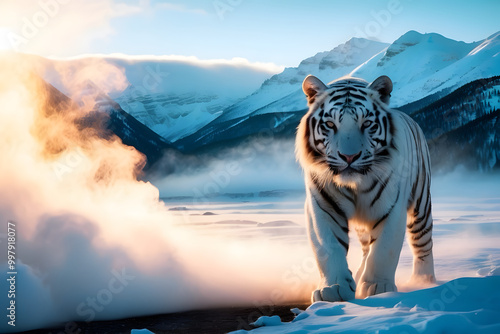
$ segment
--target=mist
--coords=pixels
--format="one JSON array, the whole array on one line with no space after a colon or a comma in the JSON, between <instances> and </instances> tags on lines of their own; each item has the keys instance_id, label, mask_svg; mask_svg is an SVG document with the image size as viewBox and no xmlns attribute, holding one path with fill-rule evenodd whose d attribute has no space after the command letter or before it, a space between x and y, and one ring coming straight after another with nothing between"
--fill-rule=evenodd
<instances>
[{"instance_id":1,"label":"mist","mask_svg":"<svg viewBox=\"0 0 500 334\"><path fill-rule=\"evenodd\" d=\"M5 80L0 82L1 122L0 152L5 160L0 166L0 184L3 190L0 204L1 230L0 247L6 247L7 222L16 223L16 301L17 331L64 324L73 333L79 328L74 321L94 321L226 306L258 306L282 304L308 300L319 278L315 262L304 232L298 239L282 240L269 233L239 234L196 228L213 194L254 193L277 190L303 191L303 176L293 154L293 140L283 140L269 136L255 139L206 159L196 168L185 170L179 168L166 177L154 176L149 181L139 181L146 158L133 148L123 145L118 137L101 136L99 129L78 127L78 120L93 111L96 96L81 90L90 79L105 93L127 88L122 69L100 62L86 65L81 71L60 74L72 102L48 92L52 89L36 75L39 65L4 57L1 66ZM434 177L432 185L436 274L440 282L463 276L476 276L500 265L500 253L498 253L500 177L473 174L459 168L456 172ZM273 217L257 214L262 207L249 210L245 218L255 224L286 220L295 228L304 228L301 194L292 206L283 204ZM420 287L407 283L411 273L411 252L404 245L396 278L400 291L410 291ZM353 234L348 257L349 266L355 273L361 257L359 245ZM176 204L160 198L189 196L188 206L197 210L182 212L172 210ZM206 222L211 224L226 219L238 219L233 214L226 216L205 216ZM185 162L181 155L167 155L170 164L182 166ZM0 269L8 273L6 252L2 251ZM8 281L0 282L1 291L8 291ZM0 326L1 332L12 331L4 322ZM2 297L0 307L8 308L8 300Z\"/></svg>"},{"instance_id":2,"label":"mist","mask_svg":"<svg viewBox=\"0 0 500 334\"><path fill-rule=\"evenodd\" d=\"M493 173L481 173L470 171L458 164L454 171L433 173L431 189L433 208L434 227L433 232L435 267L436 274L439 284L461 277L474 277L500 266L500 253L498 249L498 236L500 232L500 175ZM188 204L195 206L210 202L213 196L231 201L231 194L254 195L251 200L256 202L267 200L258 196L260 192L276 190L290 190L291 195L300 200L304 200L303 174L295 161L293 141L270 137L249 140L234 149L228 150L213 158L204 160L205 165L197 170L179 171L165 177L158 176L151 180L158 188L162 197L166 198L178 195L188 197ZM409 282L412 272L413 255L405 239L396 275L396 281L399 291L412 291L427 287L414 282ZM351 231L348 258L349 268L354 274L360 265L362 254L361 248L355 231ZM181 157L178 164L183 164ZM302 204L297 200L297 207Z\"/></svg>"},{"instance_id":3,"label":"mist","mask_svg":"<svg viewBox=\"0 0 500 334\"><path fill-rule=\"evenodd\" d=\"M278 139L271 134L270 135L247 140L235 148L223 150L214 156L206 154L199 158L197 168L178 169L170 175L166 176L156 173L151 176L151 182L159 188L161 198L167 197L182 196L200 198L228 194L255 193L278 190L283 191L304 191L304 183L303 174L299 165L295 160L294 147L294 140ZM189 157L177 156L168 157L174 159L175 165L186 166L192 166L193 164Z\"/></svg>"},{"instance_id":4,"label":"mist","mask_svg":"<svg viewBox=\"0 0 500 334\"><path fill-rule=\"evenodd\" d=\"M276 304L308 299L317 274L311 270L305 275L296 276L290 269L312 257L307 243L290 246L265 238L232 240L222 235L204 235L191 228L184 228L189 222L189 216L174 216L160 199L159 189L148 182L137 180L145 158L133 148L123 145L117 137L102 138L97 131L80 129L75 122L92 110L91 96L81 97L81 85L76 84L68 95L86 103L54 103L46 85L28 64L5 57L1 63L4 80L0 83L0 98L2 102L0 151L5 160L0 166L0 184L3 190L0 211L3 236L8 220L16 224L16 260L17 278L16 303L17 331L39 328L66 322L69 327L76 326L72 321L92 321L223 306ZM113 78L113 88L126 86L126 82L120 82L119 69L99 65L97 70L74 74L88 76L95 82L109 82L106 78ZM6 252L2 252L2 270L7 273ZM1 291L9 291L5 279L0 285ZM3 322L1 331L13 330ZM3 298L1 307L9 306ZM162 186L168 190L168 181ZM7 247L2 238L1 247Z\"/></svg>"}]
</instances>

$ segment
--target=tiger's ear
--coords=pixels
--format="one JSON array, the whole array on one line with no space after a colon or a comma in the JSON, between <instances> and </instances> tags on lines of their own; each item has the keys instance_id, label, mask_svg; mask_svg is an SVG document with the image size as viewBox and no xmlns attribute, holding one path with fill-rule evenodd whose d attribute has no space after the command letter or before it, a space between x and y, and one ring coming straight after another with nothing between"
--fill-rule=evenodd
<instances>
[{"instance_id":1,"label":"tiger's ear","mask_svg":"<svg viewBox=\"0 0 500 334\"><path fill-rule=\"evenodd\" d=\"M327 87L321 80L316 77L312 75L308 75L304 80L302 86L303 92L306 94L308 102L309 105L313 103L315 98L318 93L322 92L327 89Z\"/></svg>"},{"instance_id":2,"label":"tiger's ear","mask_svg":"<svg viewBox=\"0 0 500 334\"><path fill-rule=\"evenodd\" d=\"M391 80L388 76L383 75L379 77L370 84L369 87L371 89L379 92L381 101L387 104L389 103L390 98L393 87L393 84Z\"/></svg>"}]
</instances>

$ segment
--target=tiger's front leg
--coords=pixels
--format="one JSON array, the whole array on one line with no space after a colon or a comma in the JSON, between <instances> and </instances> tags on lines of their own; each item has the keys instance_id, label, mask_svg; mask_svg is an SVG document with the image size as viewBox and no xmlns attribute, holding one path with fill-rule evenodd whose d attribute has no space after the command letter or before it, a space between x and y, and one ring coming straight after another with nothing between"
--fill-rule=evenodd
<instances>
[{"instance_id":1,"label":"tiger's front leg","mask_svg":"<svg viewBox=\"0 0 500 334\"><path fill-rule=\"evenodd\" d=\"M360 270L359 280L357 282L356 298L361 299L373 295L385 292L398 291L395 282L395 273L403 243L406 225L406 211L403 207L403 203L397 203L386 218L374 226L368 226L371 241L364 265Z\"/></svg>"},{"instance_id":2,"label":"tiger's front leg","mask_svg":"<svg viewBox=\"0 0 500 334\"><path fill-rule=\"evenodd\" d=\"M348 266L346 257L348 249L348 244L349 240L348 235L347 219L340 213L336 212L324 202L309 194L306 204L306 213L308 225L308 232L318 265L321 279L317 290L312 293L312 301L345 301L355 299L356 286Z\"/></svg>"}]
</instances>

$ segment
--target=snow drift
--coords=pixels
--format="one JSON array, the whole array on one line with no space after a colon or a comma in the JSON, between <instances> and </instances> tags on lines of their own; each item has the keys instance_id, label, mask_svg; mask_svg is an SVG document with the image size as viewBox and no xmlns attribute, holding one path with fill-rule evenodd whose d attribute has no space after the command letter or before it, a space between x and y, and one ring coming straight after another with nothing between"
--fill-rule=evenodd
<instances>
[{"instance_id":1,"label":"snow drift","mask_svg":"<svg viewBox=\"0 0 500 334\"><path fill-rule=\"evenodd\" d=\"M481 278L462 278L451 281L438 287L406 293L388 293L350 302L316 302L304 311L294 310L297 314L296 318L290 323L284 323L276 316L265 316L260 318L255 322L255 326L265 326L249 332L254 334L271 333L371 333L397 334L438 333L498 333L500 329L500 293L498 289L500 282L500 275ZM231 333L237 334L248 333L242 330Z\"/></svg>"}]
</instances>

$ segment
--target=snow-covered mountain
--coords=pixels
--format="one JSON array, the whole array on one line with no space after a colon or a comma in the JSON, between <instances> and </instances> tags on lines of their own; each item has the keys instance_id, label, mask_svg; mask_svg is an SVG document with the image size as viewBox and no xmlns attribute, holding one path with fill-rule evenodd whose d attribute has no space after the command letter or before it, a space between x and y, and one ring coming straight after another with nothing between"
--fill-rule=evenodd
<instances>
[{"instance_id":1,"label":"snow-covered mountain","mask_svg":"<svg viewBox=\"0 0 500 334\"><path fill-rule=\"evenodd\" d=\"M264 131L274 137L292 138L298 123L307 108L301 85L302 79L310 73L327 82L345 75L354 75L370 81L383 74L388 75L394 82L391 104L409 113L421 110L430 104L444 98L463 105L490 102L492 107L478 113L474 107L470 110L462 108L461 122L456 126L449 123L438 125L433 121L441 111L414 114L427 133L429 140L437 125L446 134L464 126L499 108L485 97L476 102L475 95L465 102L455 98L461 93L449 94L470 82L500 75L500 32L478 42L468 43L452 40L435 33L423 34L410 30L391 44L354 38L330 51L319 53L302 61L298 67L288 68L270 77L270 72L244 62L202 61L187 58L177 59L161 57L138 58L125 56L115 57L93 57L62 61L45 60L48 69L44 78L64 93L69 79L79 70L96 67L95 63L106 62L97 66L104 72L109 71L109 65L120 70L101 83L106 84L112 77L120 77L127 84L120 90L104 90L120 107L181 151L189 152L212 148L217 149L237 144ZM99 88L103 89L93 72L92 80ZM481 168L492 168L490 163L481 163ZM481 162L484 149L476 154ZM439 102L446 109L446 99ZM412 107L402 106L410 102ZM469 129L480 129L476 126Z\"/></svg>"},{"instance_id":2,"label":"snow-covered mountain","mask_svg":"<svg viewBox=\"0 0 500 334\"><path fill-rule=\"evenodd\" d=\"M149 170L154 165L159 162L167 151L172 154L177 152L176 148L166 141L160 136L122 109L119 105L92 83L88 83L80 89L81 96L70 98L56 88L39 77L34 77L39 83L40 91L46 98L43 108L51 113L63 114L69 112L79 112L73 121L82 134L82 138L89 136L95 136L110 142L114 141L116 136L126 145L134 147L146 156L145 169ZM90 96L92 101L89 109L85 110L84 100ZM53 152L49 151L54 154L59 154L64 148L63 144ZM51 146L47 146L46 150L54 150Z\"/></svg>"},{"instance_id":3,"label":"snow-covered mountain","mask_svg":"<svg viewBox=\"0 0 500 334\"><path fill-rule=\"evenodd\" d=\"M361 77L371 81L382 74L388 75L393 80L394 86L391 102L393 106L398 107L422 98L428 95L447 89L451 90L474 80L489 77L500 74L500 60L497 56L500 52L500 31L480 42L468 43L455 41L434 33L422 34L415 31L410 31L395 41L384 54L380 54L350 73L351 75Z\"/></svg>"},{"instance_id":4,"label":"snow-covered mountain","mask_svg":"<svg viewBox=\"0 0 500 334\"><path fill-rule=\"evenodd\" d=\"M358 38L354 38L336 47L330 51L319 53L302 61L298 67L287 68L281 73L273 76L264 82L260 88L250 95L224 110L220 116L196 132L178 141L179 147L186 148L202 146L211 143L220 132L232 131L234 127L252 118L257 117L259 123L263 128L276 127L292 117L291 113L307 108L301 86L303 79L309 74L313 74L328 82L333 78L344 76L374 56L384 51L389 44ZM240 126L237 132L245 134L253 130L247 126L243 131ZM273 117L277 113L281 115L277 118ZM271 115L269 116L256 117L260 115Z\"/></svg>"},{"instance_id":5,"label":"snow-covered mountain","mask_svg":"<svg viewBox=\"0 0 500 334\"><path fill-rule=\"evenodd\" d=\"M463 85L474 80L500 75L500 32L478 42L468 43L452 40L435 33L423 34L410 30L391 44L358 38L354 38L329 51L321 52L304 60L296 67L287 68L275 76L269 67L259 66L241 60L223 61L204 61L188 57L172 57L96 56L63 61L49 60L56 68L66 67L70 73L84 62L97 58L120 69L128 85L119 91L107 92L123 109L168 141L185 148L202 146L212 143L219 133L229 130L234 131L248 119L259 115L280 114L278 123L293 116L286 113L296 113L306 109L306 103L301 90L301 83L308 74L315 75L325 82L347 75L357 76L370 81L383 74L387 75L395 82L391 101L392 107L399 107L433 94L442 96ZM65 93L64 87L57 76L47 74L46 80ZM264 124L265 128L277 125Z\"/></svg>"},{"instance_id":6,"label":"snow-covered mountain","mask_svg":"<svg viewBox=\"0 0 500 334\"><path fill-rule=\"evenodd\" d=\"M289 119L295 125L298 114L306 112L306 101L300 87L303 79L308 74L314 74L325 82L347 75L357 76L370 81L381 75L387 75L392 78L394 85L391 101L392 107L399 107L433 94L443 96L463 85L474 80L500 75L500 31L480 42L466 43L452 40L435 33L421 34L415 31L409 31L390 45L362 39L353 39L329 52L323 52L305 60L296 68L288 68L266 81L257 91L228 108L217 118L196 132L184 138L177 143L180 148L196 148L229 138L234 138L236 133L247 134L252 131L259 132L256 116L267 115L265 119L268 123L260 123L260 128L274 129Z\"/></svg>"},{"instance_id":7,"label":"snow-covered mountain","mask_svg":"<svg viewBox=\"0 0 500 334\"><path fill-rule=\"evenodd\" d=\"M409 103L446 88L455 88L474 80L500 74L500 61L495 57L500 51L500 31L480 42L468 43L452 40L436 33L422 34L415 31L409 31L390 45L362 39L353 39L329 52L323 52L305 60L296 68L287 69L264 83L260 89L250 96L224 111L225 115L236 114L234 109L238 107L254 107L260 103L254 100L262 100L265 106L284 97L298 89L307 74L314 74L326 83L344 75L356 76L371 81L384 74L389 76L394 82L391 104L396 107ZM278 91L278 85L281 90L281 96L268 93ZM268 96L267 100L262 98L263 95Z\"/></svg>"},{"instance_id":8,"label":"snow-covered mountain","mask_svg":"<svg viewBox=\"0 0 500 334\"><path fill-rule=\"evenodd\" d=\"M259 87L264 80L281 69L267 64L253 64L243 59L221 60L200 60L194 57L166 56L162 57L150 56L94 56L68 60L51 60L43 59L44 69L43 77L64 93L72 89L67 85L74 83L66 77L68 73L77 73L85 75L101 89L105 90L127 112L168 141L175 141L194 132L219 116L223 110L249 94ZM106 72L114 71L113 76L101 84L106 85L113 80L115 86L123 88L110 87L112 91L107 91L98 82L99 71Z\"/></svg>"},{"instance_id":9,"label":"snow-covered mountain","mask_svg":"<svg viewBox=\"0 0 500 334\"><path fill-rule=\"evenodd\" d=\"M340 45L329 51L319 53L302 61L298 67L291 68L287 68L281 73L273 76L262 84L262 86L251 95L243 99L225 110L217 119L214 124L221 123L231 119L239 118L256 112L261 113L291 111L297 110L299 104L301 108L305 106L301 85L304 78L309 74L315 75L327 82L331 80L345 75L375 55L383 51L389 44L358 38L354 38ZM284 100L282 103L277 104L274 102Z\"/></svg>"}]
</instances>

